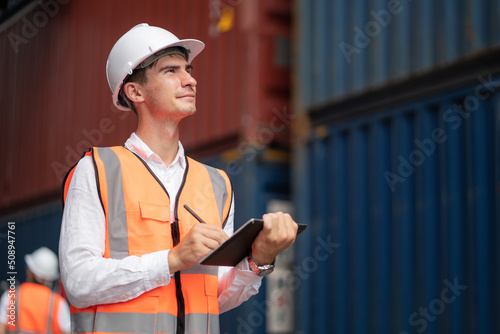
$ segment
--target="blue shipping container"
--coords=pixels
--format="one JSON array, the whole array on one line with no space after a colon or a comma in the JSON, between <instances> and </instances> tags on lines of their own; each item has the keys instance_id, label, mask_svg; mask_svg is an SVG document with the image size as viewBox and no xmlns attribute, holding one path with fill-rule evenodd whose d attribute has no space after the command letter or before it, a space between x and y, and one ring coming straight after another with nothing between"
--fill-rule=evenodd
<instances>
[{"instance_id":1,"label":"blue shipping container","mask_svg":"<svg viewBox=\"0 0 500 334\"><path fill-rule=\"evenodd\" d=\"M311 225L297 241L295 272L300 284L297 289L296 329L298 333L441 333L498 333L500 305L500 168L500 93L479 83L464 89L455 89L439 95L382 109L378 111L320 126L308 142L294 153L294 198L300 220ZM498 88L500 79L492 77Z\"/></svg>"},{"instance_id":2,"label":"blue shipping container","mask_svg":"<svg viewBox=\"0 0 500 334\"><path fill-rule=\"evenodd\" d=\"M297 82L302 106L308 108L354 93L358 93L385 85L391 82L407 79L462 60L481 53L490 48L500 46L500 0L368 0L313 0L297 0L295 8L297 23L297 44L295 48L299 60L297 64Z\"/></svg>"},{"instance_id":3,"label":"blue shipping container","mask_svg":"<svg viewBox=\"0 0 500 334\"><path fill-rule=\"evenodd\" d=\"M0 222L0 253L6 255L2 257L3 261L0 264L0 282L2 282L1 291L7 287L3 285L8 278L13 277L19 282L24 282L26 278L26 272L25 255L31 253L40 247L44 246L49 248L57 254L58 250L61 220L62 218L62 206L61 201L56 201L30 208L8 216L1 217Z\"/></svg>"}]
</instances>

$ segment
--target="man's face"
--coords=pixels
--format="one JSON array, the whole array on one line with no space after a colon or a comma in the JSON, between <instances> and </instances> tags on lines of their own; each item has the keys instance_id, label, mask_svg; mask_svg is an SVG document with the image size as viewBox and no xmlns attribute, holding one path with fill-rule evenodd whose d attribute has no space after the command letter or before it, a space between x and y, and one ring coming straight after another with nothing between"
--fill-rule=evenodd
<instances>
[{"instance_id":1,"label":"man's face","mask_svg":"<svg viewBox=\"0 0 500 334\"><path fill-rule=\"evenodd\" d=\"M155 65L147 70L147 83L143 84L145 98L145 102L152 113L159 117L165 116L166 117L182 118L196 113L196 81L191 75L192 66L180 55L175 54L165 56L159 59Z\"/></svg>"}]
</instances>

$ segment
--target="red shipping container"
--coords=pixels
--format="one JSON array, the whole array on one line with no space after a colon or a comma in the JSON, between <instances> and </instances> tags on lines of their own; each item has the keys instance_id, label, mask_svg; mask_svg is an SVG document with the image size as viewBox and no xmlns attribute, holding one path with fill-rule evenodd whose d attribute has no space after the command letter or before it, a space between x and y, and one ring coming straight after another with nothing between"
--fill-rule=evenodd
<instances>
[{"instance_id":1,"label":"red shipping container","mask_svg":"<svg viewBox=\"0 0 500 334\"><path fill-rule=\"evenodd\" d=\"M3 163L0 181L0 214L26 207L34 203L52 200L60 196L60 184L65 172L89 146L121 145L136 128L136 117L133 113L120 111L112 106L111 95L105 76L105 63L110 50L117 39L134 25L144 22L170 30L180 38L196 38L205 42L206 48L194 62L194 75L198 82L196 115L185 120L181 126L181 139L188 153L200 157L244 145L287 145L287 136L289 93L289 52L291 21L291 0L256 1L232 0L139 1L123 0L93 1L73 0L45 0L32 3L0 23L0 65L4 88L0 90L2 144L0 151Z\"/></svg>"}]
</instances>

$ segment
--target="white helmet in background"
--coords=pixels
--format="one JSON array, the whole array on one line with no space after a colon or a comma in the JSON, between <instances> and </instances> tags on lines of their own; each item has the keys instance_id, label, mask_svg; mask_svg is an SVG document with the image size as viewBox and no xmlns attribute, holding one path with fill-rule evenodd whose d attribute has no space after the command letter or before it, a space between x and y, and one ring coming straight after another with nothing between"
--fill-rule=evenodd
<instances>
[{"instance_id":1,"label":"white helmet in background","mask_svg":"<svg viewBox=\"0 0 500 334\"><path fill-rule=\"evenodd\" d=\"M55 281L59 277L58 266L58 259L55 253L46 247L42 247L29 254L25 255L25 261L30 271L37 276L47 281Z\"/></svg>"},{"instance_id":2,"label":"white helmet in background","mask_svg":"<svg viewBox=\"0 0 500 334\"><path fill-rule=\"evenodd\" d=\"M175 35L164 29L143 23L134 27L126 33L116 42L111 51L107 60L106 71L108 83L112 93L113 104L120 110L128 110L132 109L119 99L120 92L124 81L128 75L131 75L134 69L149 57L165 49L173 47L180 47L186 49L186 59L189 64L204 48L205 44L199 40L189 39L179 40Z\"/></svg>"}]
</instances>

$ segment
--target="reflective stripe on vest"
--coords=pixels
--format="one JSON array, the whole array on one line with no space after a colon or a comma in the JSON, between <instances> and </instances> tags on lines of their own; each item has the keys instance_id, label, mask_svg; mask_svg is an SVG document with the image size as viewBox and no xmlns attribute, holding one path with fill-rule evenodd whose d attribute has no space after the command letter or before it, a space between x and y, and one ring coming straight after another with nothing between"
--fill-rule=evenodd
<instances>
[{"instance_id":1,"label":"reflective stripe on vest","mask_svg":"<svg viewBox=\"0 0 500 334\"><path fill-rule=\"evenodd\" d=\"M80 313L72 314L72 321L83 326L80 327L72 327L72 333L76 334L97 332L114 333L176 333L177 320L174 315L160 312L156 314L140 313L114 313L100 314L95 321L95 314L89 313ZM207 324L209 324L208 333L220 333L218 316L211 314L202 314L192 313L186 315L186 333L207 333Z\"/></svg>"},{"instance_id":2,"label":"reflective stripe on vest","mask_svg":"<svg viewBox=\"0 0 500 334\"><path fill-rule=\"evenodd\" d=\"M113 222L108 234L110 254L110 258L119 259L129 256L128 243L127 222L126 215L122 215L125 211L125 204L121 166L120 161L116 154L113 150L106 148L97 148L100 157L106 167L105 171L108 188L108 200L111 202L108 206L108 221Z\"/></svg>"},{"instance_id":3,"label":"reflective stripe on vest","mask_svg":"<svg viewBox=\"0 0 500 334\"><path fill-rule=\"evenodd\" d=\"M111 148L94 148L91 152L94 159L98 189L105 213L107 229L106 246L104 257L120 259L130 255L141 255L174 247L170 228L177 225L180 241L187 234L192 226L199 223L182 205L186 204L209 224L223 226L228 218L232 197L232 190L227 174L186 157L186 170L183 183L179 191L174 214L176 221L170 225L170 198L162 184L150 170L142 159L122 146ZM71 306L72 333L177 333L178 320L177 315L182 308L177 309L176 280L172 279L168 285L157 288L129 301L80 309ZM182 298L185 303L185 315L181 319L184 323L184 333L219 333L217 290L218 267L195 265L180 272L179 282L182 286ZM65 197L73 174L71 170L64 186Z\"/></svg>"},{"instance_id":4,"label":"reflective stripe on vest","mask_svg":"<svg viewBox=\"0 0 500 334\"><path fill-rule=\"evenodd\" d=\"M54 312L50 311L49 314L48 318L47 325L46 333L48 334L52 334L51 328L53 313ZM54 309L53 308L55 294L53 293L52 293L50 298L49 309L50 310Z\"/></svg>"},{"instance_id":5,"label":"reflective stripe on vest","mask_svg":"<svg viewBox=\"0 0 500 334\"><path fill-rule=\"evenodd\" d=\"M227 191L226 184L224 179L215 168L209 166L203 165L206 167L212 182L212 187L214 191L217 202L217 206L219 210L220 219L223 221L223 215L224 205L227 201L229 195Z\"/></svg>"}]
</instances>

